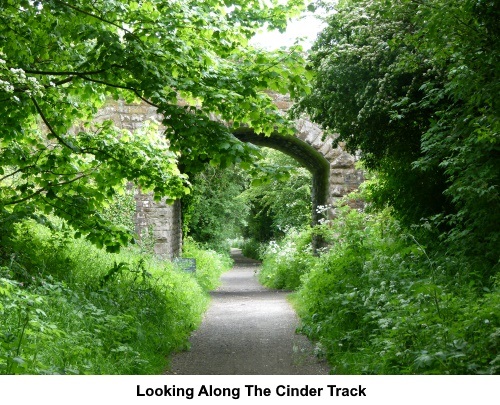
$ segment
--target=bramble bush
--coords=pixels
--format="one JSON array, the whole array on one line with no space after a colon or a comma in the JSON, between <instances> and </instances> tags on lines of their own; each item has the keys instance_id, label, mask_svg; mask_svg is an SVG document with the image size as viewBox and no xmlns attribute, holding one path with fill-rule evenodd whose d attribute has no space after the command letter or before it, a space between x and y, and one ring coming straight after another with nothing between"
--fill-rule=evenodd
<instances>
[{"instance_id":1,"label":"bramble bush","mask_svg":"<svg viewBox=\"0 0 500 405\"><path fill-rule=\"evenodd\" d=\"M267 284L281 288L296 288L292 299L302 320L301 331L315 341L319 352L325 355L332 367L332 373L345 374L496 374L500 372L500 285L496 277L486 280L474 270L473 263L458 252L441 251L426 225L409 229L404 228L386 211L374 214L360 212L344 207L337 210L337 219L322 229L335 241L318 256L313 256L305 243L310 231L288 237L280 245L274 244L267 250L261 275Z\"/></svg>"},{"instance_id":2,"label":"bramble bush","mask_svg":"<svg viewBox=\"0 0 500 405\"><path fill-rule=\"evenodd\" d=\"M106 253L82 239L73 239L62 223L58 231L29 221L16 224L16 231L2 241L0 272L0 374L151 374L163 372L168 365L167 358L170 353L186 348L188 335L198 326L209 299L206 290L221 271L229 265L227 260L210 253L206 254L195 247L191 247L190 254L198 258L199 278L175 269L170 262L160 261L149 255L139 253L136 248L123 249L119 254Z\"/></svg>"}]
</instances>

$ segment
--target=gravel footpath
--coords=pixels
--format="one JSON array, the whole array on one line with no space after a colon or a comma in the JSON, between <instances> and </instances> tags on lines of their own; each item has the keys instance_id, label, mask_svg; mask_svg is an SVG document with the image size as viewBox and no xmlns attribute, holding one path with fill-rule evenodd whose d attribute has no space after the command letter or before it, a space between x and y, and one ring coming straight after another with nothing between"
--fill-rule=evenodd
<instances>
[{"instance_id":1,"label":"gravel footpath","mask_svg":"<svg viewBox=\"0 0 500 405\"><path fill-rule=\"evenodd\" d=\"M212 299L210 307L206 313L200 328L190 338L191 347L189 351L176 354L171 358L171 370L166 374L201 375L311 375L328 374L328 366L312 355L313 347L306 337L294 333L299 321L296 314L286 299L286 293L265 288L258 283L256 275L260 262L243 257L240 250L234 248L231 253L235 263L233 269L222 276L222 284L217 290L211 293Z\"/></svg>"}]
</instances>

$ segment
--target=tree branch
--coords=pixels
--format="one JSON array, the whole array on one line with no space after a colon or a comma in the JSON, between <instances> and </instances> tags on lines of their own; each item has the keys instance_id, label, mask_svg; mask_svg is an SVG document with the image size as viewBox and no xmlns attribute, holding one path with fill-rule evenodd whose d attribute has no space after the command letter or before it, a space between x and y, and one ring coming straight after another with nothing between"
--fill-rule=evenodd
<instances>
[{"instance_id":1,"label":"tree branch","mask_svg":"<svg viewBox=\"0 0 500 405\"><path fill-rule=\"evenodd\" d=\"M53 84L57 86L60 85L71 82L72 80L73 82L74 76L71 76L67 78L56 82ZM46 87L48 87L47 85Z\"/></svg>"},{"instance_id":2,"label":"tree branch","mask_svg":"<svg viewBox=\"0 0 500 405\"><path fill-rule=\"evenodd\" d=\"M117 88L132 91L135 95L148 104L156 108L160 107L156 104L147 99L140 94L138 90L133 87L132 87L121 85L116 84L103 81L104 80L95 79L81 75L80 77L89 81L115 88Z\"/></svg>"},{"instance_id":3,"label":"tree branch","mask_svg":"<svg viewBox=\"0 0 500 405\"><path fill-rule=\"evenodd\" d=\"M88 176L88 174L81 174L75 178L64 182L58 183L49 187L46 187L39 189L31 194L25 197L18 199L19 200L9 201L1 204L4 206L17 204L28 200L40 194L45 191L47 191L53 188L59 187L65 185L70 184Z\"/></svg>"},{"instance_id":4,"label":"tree branch","mask_svg":"<svg viewBox=\"0 0 500 405\"><path fill-rule=\"evenodd\" d=\"M76 11L80 13L84 14L101 21L114 26L117 28L126 32L138 40L141 41L134 33L127 29L119 25L114 22L101 17L72 5L60 0L56 0L54 1L58 3Z\"/></svg>"},{"instance_id":5,"label":"tree branch","mask_svg":"<svg viewBox=\"0 0 500 405\"><path fill-rule=\"evenodd\" d=\"M266 71L269 70L278 65L290 57L293 53L293 52L300 46L296 45L292 47L291 47L287 53L283 56L282 57L278 57L275 59L275 63L272 63L267 67L263 69L258 71L259 74L261 74Z\"/></svg>"},{"instance_id":6,"label":"tree branch","mask_svg":"<svg viewBox=\"0 0 500 405\"><path fill-rule=\"evenodd\" d=\"M12 205L20 203L28 200L32 198L46 190L45 188L42 188L31 194L23 198L17 200L6 202L2 202L1 205L4 206Z\"/></svg>"},{"instance_id":7,"label":"tree branch","mask_svg":"<svg viewBox=\"0 0 500 405\"><path fill-rule=\"evenodd\" d=\"M79 76L82 75L91 75L103 73L113 67L117 67L121 68L121 66L113 64L109 68L86 72L70 71L46 71L34 70L24 69L22 70L26 73L38 75L64 76L71 75Z\"/></svg>"},{"instance_id":8,"label":"tree branch","mask_svg":"<svg viewBox=\"0 0 500 405\"><path fill-rule=\"evenodd\" d=\"M0 178L0 182L4 181L5 180L10 177L14 176L14 175L27 169L36 167L36 165L29 165L24 167L23 167L16 170Z\"/></svg>"},{"instance_id":9,"label":"tree branch","mask_svg":"<svg viewBox=\"0 0 500 405\"><path fill-rule=\"evenodd\" d=\"M60 143L68 148L74 152L78 152L78 151L74 146L70 145L61 137L57 134L51 125L41 109L39 105L34 97L31 97L31 99L34 104L37 111L41 117L47 127L52 134Z\"/></svg>"}]
</instances>

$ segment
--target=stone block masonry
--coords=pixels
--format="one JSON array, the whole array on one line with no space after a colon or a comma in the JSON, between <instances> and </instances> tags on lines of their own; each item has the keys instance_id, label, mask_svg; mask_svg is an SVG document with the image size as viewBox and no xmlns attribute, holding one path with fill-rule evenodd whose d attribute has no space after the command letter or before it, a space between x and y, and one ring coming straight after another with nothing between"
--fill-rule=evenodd
<instances>
[{"instance_id":1,"label":"stone block masonry","mask_svg":"<svg viewBox=\"0 0 500 405\"><path fill-rule=\"evenodd\" d=\"M166 204L165 201L155 202L150 194L144 194L139 192L135 194L136 205L136 209L134 221L136 234L139 236L142 242L147 244L151 240L153 244L155 255L164 259L171 259L179 256L181 252L182 240L181 207L180 201L175 201L173 205Z\"/></svg>"},{"instance_id":2,"label":"stone block masonry","mask_svg":"<svg viewBox=\"0 0 500 405\"><path fill-rule=\"evenodd\" d=\"M169 260L179 256L181 252L182 241L181 204L178 200L172 205L166 204L165 201L155 202L151 194L143 194L138 189L135 195L136 207L134 218L135 230L142 244L153 245L154 252L158 257ZM156 112L155 108L145 103L135 104L127 104L121 100L116 101L109 101L96 117L96 121L112 120L117 127L131 131L139 129L147 120L161 122L163 117Z\"/></svg>"}]
</instances>

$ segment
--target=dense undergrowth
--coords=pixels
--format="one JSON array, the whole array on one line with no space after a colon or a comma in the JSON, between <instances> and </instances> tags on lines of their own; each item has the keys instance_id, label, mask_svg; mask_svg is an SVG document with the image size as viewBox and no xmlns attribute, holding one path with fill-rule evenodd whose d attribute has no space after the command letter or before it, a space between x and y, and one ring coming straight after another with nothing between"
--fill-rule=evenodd
<instances>
[{"instance_id":1,"label":"dense undergrowth","mask_svg":"<svg viewBox=\"0 0 500 405\"><path fill-rule=\"evenodd\" d=\"M189 241L185 247L185 255L197 258L197 272L195 276L177 270L170 262L161 261L130 247L117 254L111 254L96 248L84 240L71 238L62 225L57 232L32 222L22 222L10 237L2 240L0 271L0 374L146 374L161 373L167 366L167 354L186 348L188 335L199 323L209 300L207 291L215 286L222 271L230 266L229 260L214 252L203 251Z\"/></svg>"},{"instance_id":2,"label":"dense undergrowth","mask_svg":"<svg viewBox=\"0 0 500 405\"><path fill-rule=\"evenodd\" d=\"M265 254L263 269L260 274L261 281L270 287L296 290L292 298L302 320L301 331L316 341L318 351L325 355L332 367L333 374L500 374L500 286L496 268L483 272L480 264L439 244L428 227L405 229L386 212L374 214L362 213L345 207L338 210L338 218L330 224L324 225L314 230L330 241L330 248L315 256L310 247L312 230L289 234L283 241L269 245Z\"/></svg>"}]
</instances>

